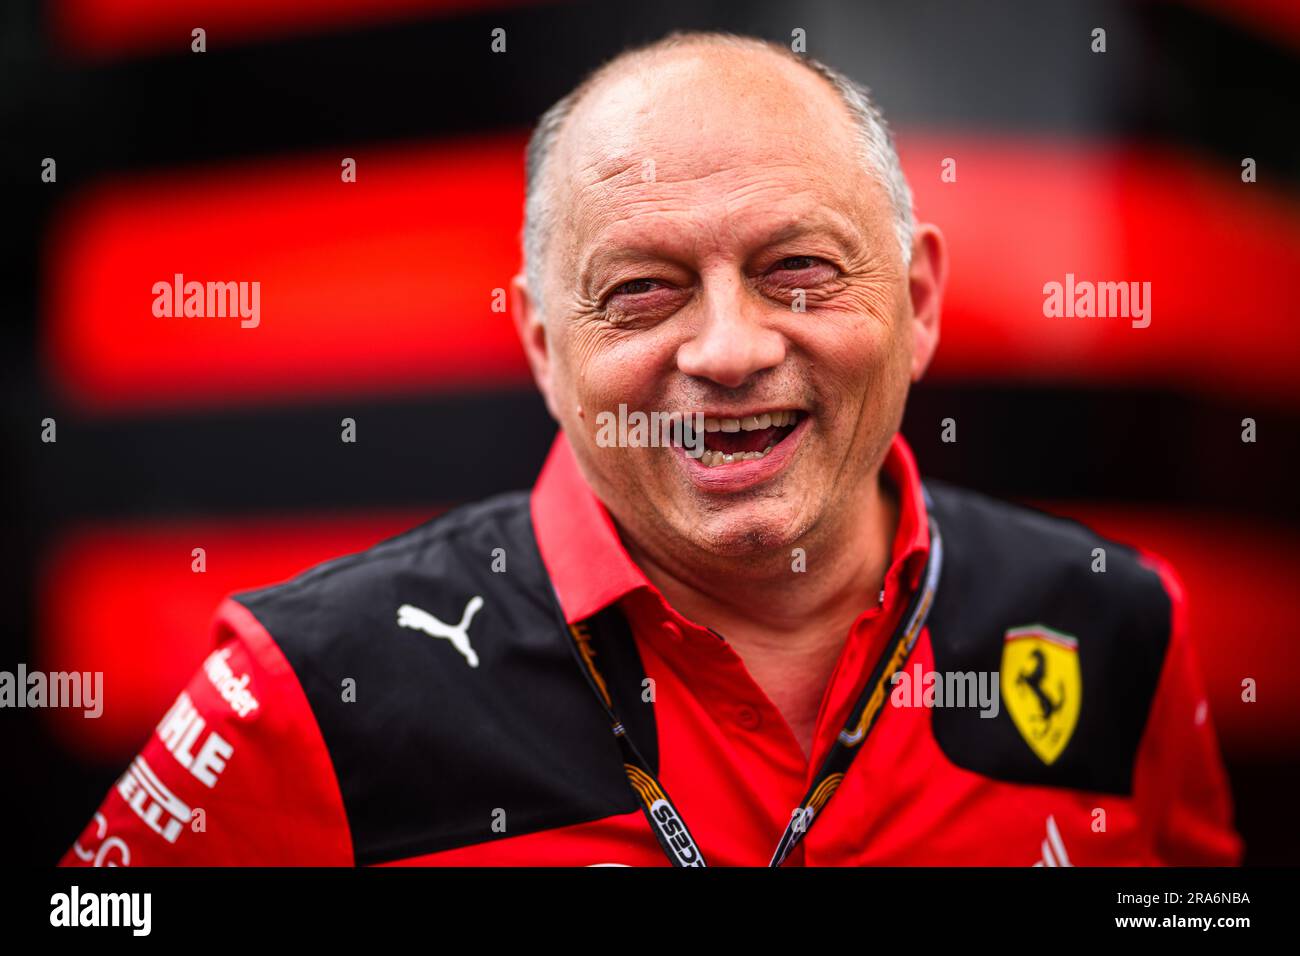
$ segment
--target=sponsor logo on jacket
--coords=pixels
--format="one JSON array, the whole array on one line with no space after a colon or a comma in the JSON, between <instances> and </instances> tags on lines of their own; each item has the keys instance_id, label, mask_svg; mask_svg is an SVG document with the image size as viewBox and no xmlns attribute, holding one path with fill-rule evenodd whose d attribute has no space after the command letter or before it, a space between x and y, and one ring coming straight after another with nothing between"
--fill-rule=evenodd
<instances>
[{"instance_id":1,"label":"sponsor logo on jacket","mask_svg":"<svg viewBox=\"0 0 1300 956\"><path fill-rule=\"evenodd\" d=\"M260 707L259 702L250 689L251 677L247 672L236 676L229 663L232 651L229 646L212 653L205 661L203 667L205 674L219 695L240 718L247 718Z\"/></svg>"}]
</instances>

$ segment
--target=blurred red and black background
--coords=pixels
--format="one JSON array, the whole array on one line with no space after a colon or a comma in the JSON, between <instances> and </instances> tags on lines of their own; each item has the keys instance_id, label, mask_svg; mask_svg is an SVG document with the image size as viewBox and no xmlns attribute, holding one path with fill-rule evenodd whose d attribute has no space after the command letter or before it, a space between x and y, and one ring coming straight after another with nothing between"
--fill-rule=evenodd
<instances>
[{"instance_id":1,"label":"blurred red and black background","mask_svg":"<svg viewBox=\"0 0 1300 956\"><path fill-rule=\"evenodd\" d=\"M1300 353L1295 286L1300 279L1300 6L1288 0L1111 2L721 2L591 3L292 0L66 0L6 3L0 24L3 215L0 598L6 611L0 669L103 670L106 704L100 720L61 710L0 712L0 762L11 859L48 865L64 851L207 651L209 618L223 594L287 578L310 564L367 546L460 502L531 484L553 433L508 320L491 303L520 265L524 145L532 122L587 71L623 48L683 28L727 29L784 41L802 27L811 53L870 85L894 127L920 218L938 223L949 240L952 263L938 362L911 399L904 429L926 474L1084 519L1105 534L1161 552L1180 570L1250 863L1300 862L1293 812L1300 760L1299 506L1292 464L1300 458ZM261 282L261 323L152 317L152 284L173 277ZM1152 283L1152 322L1043 318L1043 284L1065 277ZM343 417L356 419L357 443L338 440ZM958 442L940 441L940 420L957 420ZM357 182L340 181L343 158L357 160ZM56 419L57 443L41 442L43 419ZM940 181L944 158L956 159L957 182ZM206 30L207 52L191 52L193 28ZM1256 420L1257 442L1242 443L1243 418ZM1257 682L1258 701L1241 701L1243 678ZM1107 30L1106 53L1091 51L1095 27ZM190 570L195 547L206 549L206 573ZM505 29L506 53L492 53L491 31ZM1256 160L1258 181L1242 182L1243 159ZM45 157L56 160L56 182L40 180Z\"/></svg>"}]
</instances>

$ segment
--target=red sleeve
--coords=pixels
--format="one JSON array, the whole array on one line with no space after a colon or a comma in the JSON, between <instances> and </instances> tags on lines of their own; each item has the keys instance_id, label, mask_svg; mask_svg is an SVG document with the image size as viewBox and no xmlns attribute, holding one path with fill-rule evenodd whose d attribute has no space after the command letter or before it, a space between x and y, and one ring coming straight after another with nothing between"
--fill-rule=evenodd
<instances>
[{"instance_id":1,"label":"red sleeve","mask_svg":"<svg viewBox=\"0 0 1300 956\"><path fill-rule=\"evenodd\" d=\"M1188 635L1186 603L1181 581L1171 567L1156 555L1144 554L1143 559L1158 572L1172 603L1171 636L1163 668L1139 752L1135 775L1135 798L1139 815L1151 838L1150 847L1154 863L1181 866L1231 866L1240 864L1244 845L1234 828L1232 800L1194 647Z\"/></svg>"},{"instance_id":2,"label":"red sleeve","mask_svg":"<svg viewBox=\"0 0 1300 956\"><path fill-rule=\"evenodd\" d=\"M353 865L353 853L340 790L321 733L299 681L273 639L245 607L227 599L216 616L216 647L155 728L151 738L111 789L85 830L60 861L60 866L273 865Z\"/></svg>"}]
</instances>

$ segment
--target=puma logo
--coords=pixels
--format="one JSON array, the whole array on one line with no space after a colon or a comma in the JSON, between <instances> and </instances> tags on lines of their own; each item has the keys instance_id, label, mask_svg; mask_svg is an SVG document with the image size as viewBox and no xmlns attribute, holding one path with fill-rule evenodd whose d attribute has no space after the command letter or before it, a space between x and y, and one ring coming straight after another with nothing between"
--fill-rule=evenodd
<instances>
[{"instance_id":1,"label":"puma logo","mask_svg":"<svg viewBox=\"0 0 1300 956\"><path fill-rule=\"evenodd\" d=\"M473 618L483 605L483 599L479 596L474 596L469 601L459 624L454 626L447 624L422 609L405 603L398 608L397 622L400 626L422 631L433 637L447 639L466 660L470 667L478 667L478 658L470 643L467 631Z\"/></svg>"}]
</instances>

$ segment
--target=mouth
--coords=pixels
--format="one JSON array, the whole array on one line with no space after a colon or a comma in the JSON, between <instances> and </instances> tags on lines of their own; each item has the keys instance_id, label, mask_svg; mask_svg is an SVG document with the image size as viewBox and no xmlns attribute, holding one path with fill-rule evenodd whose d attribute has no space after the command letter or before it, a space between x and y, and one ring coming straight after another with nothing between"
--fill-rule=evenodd
<instances>
[{"instance_id":1,"label":"mouth","mask_svg":"<svg viewBox=\"0 0 1300 956\"><path fill-rule=\"evenodd\" d=\"M718 417L704 417L704 435L696 435L690 430L691 416L686 417L687 429L684 444L691 449L703 449L697 460L705 468L723 468L765 458L793 433L804 415L802 411L790 409L774 409L736 418Z\"/></svg>"}]
</instances>

